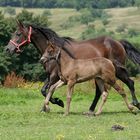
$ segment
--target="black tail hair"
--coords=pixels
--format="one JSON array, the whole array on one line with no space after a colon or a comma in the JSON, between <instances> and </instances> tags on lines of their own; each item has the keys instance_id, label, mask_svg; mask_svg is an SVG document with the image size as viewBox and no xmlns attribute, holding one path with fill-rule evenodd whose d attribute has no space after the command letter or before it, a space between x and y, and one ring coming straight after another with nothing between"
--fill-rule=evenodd
<instances>
[{"instance_id":1,"label":"black tail hair","mask_svg":"<svg viewBox=\"0 0 140 140\"><path fill-rule=\"evenodd\" d=\"M124 48L129 59L133 61L135 64L139 64L140 66L140 51L135 48L131 43L125 40L120 40L120 42Z\"/></svg>"}]
</instances>

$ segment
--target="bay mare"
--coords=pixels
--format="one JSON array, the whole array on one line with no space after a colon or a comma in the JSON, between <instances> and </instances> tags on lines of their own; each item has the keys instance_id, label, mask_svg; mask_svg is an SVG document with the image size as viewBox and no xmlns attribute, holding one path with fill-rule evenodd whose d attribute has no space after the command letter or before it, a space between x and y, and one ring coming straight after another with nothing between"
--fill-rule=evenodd
<instances>
[{"instance_id":1,"label":"bay mare","mask_svg":"<svg viewBox=\"0 0 140 140\"><path fill-rule=\"evenodd\" d=\"M100 91L101 92L103 96L102 101L96 114L97 115L101 114L102 110L102 108L106 100L108 94L105 88L105 83L111 85L109 86L113 86L124 99L125 102L129 110L132 111L134 107L130 104L128 103L128 99L124 91L116 82L115 72L115 68L112 62L108 59L101 57L99 57L91 59L74 59L72 55L69 55L64 51L58 48L51 45L49 46L48 46L45 52L41 58L41 60L44 63L52 61L52 59L56 60L56 66L58 70L58 74L60 78L60 80L56 83L50 87L48 94L46 97L44 105L44 109L45 111L49 111L49 101L56 88L57 88L65 84L67 84L67 101L65 115L69 115L70 105L71 99L75 84L95 79Z\"/></svg>"},{"instance_id":2,"label":"bay mare","mask_svg":"<svg viewBox=\"0 0 140 140\"><path fill-rule=\"evenodd\" d=\"M44 53L46 48L47 48L48 42L48 41L51 42L59 47L61 47L66 50L65 51L69 49L72 51L76 58L85 59L99 57L104 57L110 59L113 63L115 67L116 71L116 77L126 84L129 88L132 96L132 102L136 107L140 108L140 106L137 99L135 95L134 82L134 81L130 79L126 70L124 67L125 61L127 56L136 63L140 64L140 53L128 42L123 40L121 41L117 41L105 36L104 37L100 37L93 39L78 42L72 39L58 36L55 32L48 28L44 28L31 25L25 25L18 21L18 27L16 31L13 35L11 39L6 47L6 51L11 53L18 52L20 51L21 47L26 45L32 42L34 45L40 52L42 54ZM97 84L96 85L96 92L95 97L89 109L90 112L93 112L99 99L101 95L101 93ZM48 82L47 84L46 82L42 89L42 94L45 96L44 92L48 86ZM57 99L56 101L60 101L62 104L61 100ZM56 79L55 82L60 79ZM54 101L56 103L53 99L52 102ZM50 72L49 75L51 74Z\"/></svg>"}]
</instances>

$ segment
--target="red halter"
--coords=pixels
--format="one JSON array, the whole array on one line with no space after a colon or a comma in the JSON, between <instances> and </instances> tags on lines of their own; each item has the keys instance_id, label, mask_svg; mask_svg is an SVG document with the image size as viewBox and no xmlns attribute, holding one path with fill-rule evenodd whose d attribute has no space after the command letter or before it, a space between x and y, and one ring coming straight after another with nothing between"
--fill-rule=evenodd
<instances>
[{"instance_id":1,"label":"red halter","mask_svg":"<svg viewBox=\"0 0 140 140\"><path fill-rule=\"evenodd\" d=\"M31 42L31 38L32 28L30 25L28 35L27 39L23 40L22 42L18 44L12 40L10 40L11 43L16 46L16 50L17 48L16 52L21 52L20 47L21 46L27 44L29 44Z\"/></svg>"}]
</instances>

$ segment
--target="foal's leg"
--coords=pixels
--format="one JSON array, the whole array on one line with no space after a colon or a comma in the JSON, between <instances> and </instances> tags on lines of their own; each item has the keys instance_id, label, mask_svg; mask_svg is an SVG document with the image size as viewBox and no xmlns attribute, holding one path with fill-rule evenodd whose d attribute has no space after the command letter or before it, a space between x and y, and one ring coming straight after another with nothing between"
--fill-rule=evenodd
<instances>
[{"instance_id":1,"label":"foal's leg","mask_svg":"<svg viewBox=\"0 0 140 140\"><path fill-rule=\"evenodd\" d=\"M58 76L56 71L52 71L51 75L50 73L50 78L49 87L50 89L50 86L56 83L60 80L59 76ZM64 104L62 100L56 97L57 98L53 98L51 95L50 100L50 101L52 104L56 104L62 107L64 107Z\"/></svg>"},{"instance_id":2,"label":"foal's leg","mask_svg":"<svg viewBox=\"0 0 140 140\"><path fill-rule=\"evenodd\" d=\"M48 94L46 97L44 105L44 110L42 111L49 112L50 111L49 104L50 97L51 97L54 92L56 88L60 87L65 84L64 83L64 82L60 80L59 81L50 87Z\"/></svg>"},{"instance_id":3,"label":"foal's leg","mask_svg":"<svg viewBox=\"0 0 140 140\"><path fill-rule=\"evenodd\" d=\"M67 102L65 114L64 113L65 116L69 114L70 106L71 101L71 97L73 92L75 81L74 79L74 81L70 80L69 82L68 80L67 87L68 85L67 92Z\"/></svg>"},{"instance_id":4,"label":"foal's leg","mask_svg":"<svg viewBox=\"0 0 140 140\"><path fill-rule=\"evenodd\" d=\"M99 80L98 78L97 83L102 94L102 99L98 109L96 113L94 114L96 115L100 115L102 111L103 106L105 103L107 99L108 95L107 89L106 91L105 88L104 81L100 79Z\"/></svg>"},{"instance_id":5,"label":"foal's leg","mask_svg":"<svg viewBox=\"0 0 140 140\"><path fill-rule=\"evenodd\" d=\"M128 108L131 112L134 110L134 106L128 103L128 99L126 94L123 88L121 88L116 82L113 86L114 89L121 95L125 102Z\"/></svg>"},{"instance_id":6,"label":"foal's leg","mask_svg":"<svg viewBox=\"0 0 140 140\"><path fill-rule=\"evenodd\" d=\"M94 113L95 108L98 102L101 95L101 92L96 81L95 79L95 82L96 90L95 95L94 100L93 100L88 112L85 112L82 114L87 115L93 115Z\"/></svg>"}]
</instances>

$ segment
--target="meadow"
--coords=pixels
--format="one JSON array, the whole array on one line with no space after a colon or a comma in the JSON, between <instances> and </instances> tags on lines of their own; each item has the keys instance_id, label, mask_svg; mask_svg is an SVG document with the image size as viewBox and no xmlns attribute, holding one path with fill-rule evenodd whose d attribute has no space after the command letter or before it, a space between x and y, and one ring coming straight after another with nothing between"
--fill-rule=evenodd
<instances>
[{"instance_id":1,"label":"meadow","mask_svg":"<svg viewBox=\"0 0 140 140\"><path fill-rule=\"evenodd\" d=\"M63 36L69 36L73 38L78 39L81 37L82 32L83 32L87 29L87 25L79 23L80 22L75 22L74 25L65 29L66 28L61 27L69 22L68 19L69 17L76 16L80 15L80 11L76 11L75 9L59 8L55 8L53 9L47 9L48 10L49 10L51 14L52 15L48 17L50 22L51 22L50 28L52 29L60 35ZM129 27L127 28L132 28L138 31L140 31L140 13L140 8L134 7L128 7L126 8L119 8L105 9L110 16L109 20L109 24L105 27L108 31L115 31L118 27L123 25ZM43 13L45 9L43 8L27 8L28 11L32 12L37 15L41 15ZM95 22L88 23L90 24L94 24L94 25L97 30L103 27L103 26L100 20L95 20ZM23 8L15 8L17 14L21 12ZM3 11L4 11L5 8L1 7L0 6L0 10ZM12 15L5 14L6 18L7 17Z\"/></svg>"},{"instance_id":2,"label":"meadow","mask_svg":"<svg viewBox=\"0 0 140 140\"><path fill-rule=\"evenodd\" d=\"M82 114L83 112L87 111L93 99L94 95L94 91L90 82L85 83L77 85L72 99L71 107L70 111L70 115L65 117L63 115L65 108L61 108L57 106L50 103L51 111L50 113L41 113L40 110L43 103L43 98L41 95L39 90L36 85L31 87L21 88L0 88L0 139L3 140L56 140L117 140L125 140L123 139L131 140L135 140L140 139L139 133L140 123L140 114L137 109L137 115L130 113L126 107L121 97L113 90L111 90L107 101L104 107L102 115L96 116L88 117ZM62 99L66 105L66 96L65 98L66 87L63 87L56 91L54 96ZM140 90L139 79L135 80L136 93L140 101ZM120 125L124 127L124 131L114 131L110 128L114 125ZM129 101L131 101L130 95L128 89L124 86L126 92L128 93Z\"/></svg>"}]
</instances>

